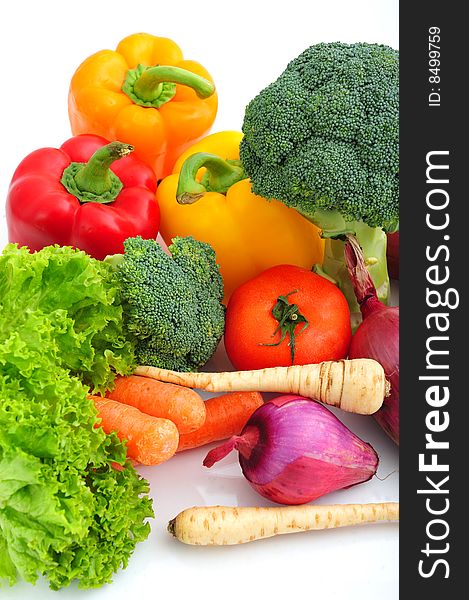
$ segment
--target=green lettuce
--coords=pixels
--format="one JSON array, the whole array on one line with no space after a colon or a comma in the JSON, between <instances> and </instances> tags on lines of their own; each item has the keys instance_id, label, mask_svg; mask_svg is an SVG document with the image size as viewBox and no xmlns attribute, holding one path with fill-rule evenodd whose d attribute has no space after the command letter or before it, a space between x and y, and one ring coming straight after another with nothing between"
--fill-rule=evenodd
<instances>
[{"instance_id":1,"label":"green lettuce","mask_svg":"<svg viewBox=\"0 0 469 600\"><path fill-rule=\"evenodd\" d=\"M104 391L111 387L115 374L130 374L135 366L134 348L132 342L127 339L123 326L123 310L120 302L118 282L112 268L106 263L92 258L85 253L68 247L50 246L31 254L27 248L8 244L0 257L0 307L6 318L4 325L7 331L0 329L1 339L6 338L9 331L19 329L23 320L32 312L45 314L54 330L54 338L57 349L56 360L96 391ZM22 343L27 345L29 340L23 339Z\"/></svg>"},{"instance_id":2,"label":"green lettuce","mask_svg":"<svg viewBox=\"0 0 469 600\"><path fill-rule=\"evenodd\" d=\"M96 587L110 581L113 573L126 566L137 542L145 539L149 532L148 518L153 516L148 486L126 458L125 445L114 435L106 435L98 425L96 409L87 396L89 389L83 382L100 391L111 385L115 372L128 373L133 364L133 350L122 334L121 310L112 276L106 265L70 248L50 247L33 254L10 244L0 258L0 578L13 585L19 578L32 583L41 575L48 578L51 589L59 589L77 580L81 588Z\"/></svg>"}]
</instances>

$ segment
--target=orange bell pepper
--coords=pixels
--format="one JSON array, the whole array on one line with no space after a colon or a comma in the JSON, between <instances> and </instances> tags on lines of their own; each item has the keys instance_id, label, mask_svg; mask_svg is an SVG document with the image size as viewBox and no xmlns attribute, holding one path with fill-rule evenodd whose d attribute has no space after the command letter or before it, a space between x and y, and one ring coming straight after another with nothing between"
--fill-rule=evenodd
<instances>
[{"instance_id":1,"label":"orange bell pepper","mask_svg":"<svg viewBox=\"0 0 469 600\"><path fill-rule=\"evenodd\" d=\"M305 219L296 211L275 200L269 201L253 193L239 161L239 144L243 134L235 131L225 131L210 135L189 148L178 159L171 174L162 181L156 191L161 213L160 233L167 244L176 236L192 236L198 240L210 243L215 250L225 287L225 303L238 286L270 267L280 264L291 264L310 269L315 263L322 263L324 243L319 234L319 229Z\"/></svg>"},{"instance_id":2,"label":"orange bell pepper","mask_svg":"<svg viewBox=\"0 0 469 600\"><path fill-rule=\"evenodd\" d=\"M217 113L218 99L212 79L207 71L199 63L185 59L178 45L169 39L141 33L125 37L118 45L116 51L102 50L87 58L78 68L72 78L69 93L69 116L73 134L92 133L110 139L118 139L135 147L134 155L152 167L158 179L170 173L176 159L184 150L209 131Z\"/></svg>"}]
</instances>

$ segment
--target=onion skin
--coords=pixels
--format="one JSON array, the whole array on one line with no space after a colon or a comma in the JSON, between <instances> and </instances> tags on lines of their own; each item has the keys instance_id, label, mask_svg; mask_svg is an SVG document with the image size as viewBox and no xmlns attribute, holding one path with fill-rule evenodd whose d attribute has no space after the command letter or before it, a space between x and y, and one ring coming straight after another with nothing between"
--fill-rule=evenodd
<instances>
[{"instance_id":1,"label":"onion skin","mask_svg":"<svg viewBox=\"0 0 469 600\"><path fill-rule=\"evenodd\" d=\"M360 325L352 339L349 351L349 358L373 358L381 364L390 383L390 395L385 398L382 406L373 416L382 428L395 443L399 446L399 307L387 308L380 311L370 313ZM382 336L378 335L381 330Z\"/></svg>"},{"instance_id":2,"label":"onion skin","mask_svg":"<svg viewBox=\"0 0 469 600\"><path fill-rule=\"evenodd\" d=\"M375 474L378 466L378 457L374 449L355 435L331 412L318 402L297 396L288 395L275 398L257 409L248 421L240 436L235 436L208 454L204 462L204 466L210 466L235 448L239 451L239 460L244 475L250 484L260 495L276 503L291 505L302 504L312 501L330 492L367 481Z\"/></svg>"},{"instance_id":3,"label":"onion skin","mask_svg":"<svg viewBox=\"0 0 469 600\"><path fill-rule=\"evenodd\" d=\"M387 262L388 270L389 274L392 279L399 280L399 231L391 234L387 234Z\"/></svg>"},{"instance_id":4,"label":"onion skin","mask_svg":"<svg viewBox=\"0 0 469 600\"><path fill-rule=\"evenodd\" d=\"M381 407L373 416L382 428L395 443L399 445L399 307L389 307L379 301L373 282L365 265L363 252L354 236L349 236L345 245L345 258L354 290L363 318L362 322L353 336L349 350L349 359L368 358L376 360L383 367L386 377L390 384L390 395L386 396Z\"/></svg>"}]
</instances>

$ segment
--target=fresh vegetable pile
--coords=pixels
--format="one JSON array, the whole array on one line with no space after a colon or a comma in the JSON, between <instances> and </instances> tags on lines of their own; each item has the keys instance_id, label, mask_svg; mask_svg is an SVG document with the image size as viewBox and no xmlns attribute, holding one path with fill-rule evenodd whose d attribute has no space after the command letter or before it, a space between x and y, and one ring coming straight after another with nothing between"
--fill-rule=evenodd
<instances>
[{"instance_id":1,"label":"fresh vegetable pile","mask_svg":"<svg viewBox=\"0 0 469 600\"><path fill-rule=\"evenodd\" d=\"M236 448L244 477L261 496L283 505L303 505L331 492L364 483L376 474L380 458L374 448L344 425L325 405L361 415L372 415L397 444L399 440L399 311L387 306L389 283L386 260L398 277L398 272L398 134L398 52L383 45L331 43L312 46L291 62L280 76L247 105L242 130L207 135L216 115L218 103L214 82L201 64L185 59L176 43L144 33L122 39L115 51L103 50L84 60L73 76L68 97L72 137L59 148L43 148L29 154L15 170L5 205L10 243L0 256L0 579L14 585L20 578L32 583L43 575L54 590L76 581L81 588L99 587L128 562L136 544L148 537L153 510L147 482L134 469L140 464L154 467L182 452L216 442L202 463L209 468ZM169 531L183 543L205 545L237 544L291 532L398 519L398 503L360 505L257 507L195 507L182 512L169 523ZM198 372L214 355L222 340L234 371ZM205 402L195 389L219 393ZM360 308L363 321L354 332L352 321ZM266 400L264 393L287 394Z\"/></svg>"}]
</instances>

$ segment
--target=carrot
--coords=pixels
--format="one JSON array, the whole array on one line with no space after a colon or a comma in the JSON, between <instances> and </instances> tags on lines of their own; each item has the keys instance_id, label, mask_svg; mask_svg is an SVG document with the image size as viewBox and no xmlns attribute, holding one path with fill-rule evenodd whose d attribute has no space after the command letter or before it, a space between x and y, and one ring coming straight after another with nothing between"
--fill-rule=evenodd
<instances>
[{"instance_id":1,"label":"carrot","mask_svg":"<svg viewBox=\"0 0 469 600\"><path fill-rule=\"evenodd\" d=\"M124 377L120 376L116 377L114 389L106 394L107 398L132 406L149 415L168 419L174 422L180 433L189 433L198 429L204 424L206 416L205 404L200 395L190 389L172 384L164 383L135 375Z\"/></svg>"},{"instance_id":2,"label":"carrot","mask_svg":"<svg viewBox=\"0 0 469 600\"><path fill-rule=\"evenodd\" d=\"M144 465L157 465L167 460L175 454L178 445L179 437L177 427L169 420L147 415L135 408L106 398L90 395L89 397L93 400L98 411L98 415L101 420L100 425L106 433L116 432L119 438L126 441L127 445L128 457Z\"/></svg>"},{"instance_id":3,"label":"carrot","mask_svg":"<svg viewBox=\"0 0 469 600\"><path fill-rule=\"evenodd\" d=\"M251 391L274 392L289 394L297 394L304 397L315 399L323 403L341 408L346 411L362 414L372 414L380 408L385 397L389 392L389 385L386 381L384 371L379 363L371 359L355 359L298 366L269 368L258 370L217 373L180 373L147 366L138 366L135 372L140 375L178 384L214 392L229 391Z\"/></svg>"},{"instance_id":4,"label":"carrot","mask_svg":"<svg viewBox=\"0 0 469 600\"><path fill-rule=\"evenodd\" d=\"M342 527L372 522L399 520L399 503L380 503L337 505L311 505L272 507L227 507L221 506L189 508L178 514L168 525L168 531L181 542L192 545L234 545L283 534Z\"/></svg>"},{"instance_id":5,"label":"carrot","mask_svg":"<svg viewBox=\"0 0 469 600\"><path fill-rule=\"evenodd\" d=\"M263 399L260 393L256 392L234 392L205 400L206 412L206 419L204 425L198 430L188 434L180 435L178 448L178 452L180 451L198 447L212 442L222 440L240 434L245 424L254 411L263 404Z\"/></svg>"}]
</instances>

